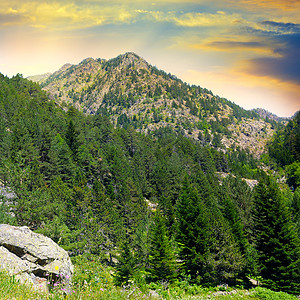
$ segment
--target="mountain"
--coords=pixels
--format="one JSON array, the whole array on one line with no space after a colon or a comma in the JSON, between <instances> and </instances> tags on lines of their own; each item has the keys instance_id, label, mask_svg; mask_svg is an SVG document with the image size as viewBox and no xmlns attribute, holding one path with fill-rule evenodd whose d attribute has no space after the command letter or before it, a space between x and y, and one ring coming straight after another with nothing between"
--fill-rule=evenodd
<instances>
[{"instance_id":1,"label":"mountain","mask_svg":"<svg viewBox=\"0 0 300 300\"><path fill-rule=\"evenodd\" d=\"M124 281L133 280L137 283L174 281L179 290L183 285L193 284L193 289L224 284L248 286L248 278L258 278L264 286L299 295L299 238L300 234L298 172L299 162L292 163L286 175L296 183L294 191L284 184L277 185L278 174L267 155L262 158L267 167L273 167L268 175L246 151L230 149L223 151L220 139L246 137L249 141L272 125L252 112L248 112L200 87L190 86L160 71L151 74L151 81L136 79L140 84L144 82L150 85L149 90L162 87L158 95L139 96L137 88L126 76L121 84L126 84L120 95L111 93L104 97L96 111L91 114L81 112L52 95L53 100L49 99L50 92L42 91L38 84L23 78L20 74L10 78L0 74L0 181L5 191L11 192L11 199L5 193L0 198L0 222L28 227L51 238L71 254L76 262L92 261L115 268L114 277ZM281 135L292 146L290 150L293 157L299 152L299 115L279 135L279 146L282 145ZM117 71L126 61L126 56L121 56L106 79L111 82L110 89L115 91ZM76 72L81 69L77 66L65 65L61 72L66 74L72 67ZM251 189L242 178L248 178L255 187ZM196 128L199 132L197 140L190 138ZM172 121L167 121L169 111L175 114ZM96 287L106 287L101 279ZM137 113L133 117L129 114L133 108ZM137 132L142 129L150 134ZM113 60L101 64L113 64ZM96 95L96 91L91 89L91 94ZM135 94L130 98L129 91ZM158 127L152 130L149 125ZM134 68L130 67L129 75Z\"/></svg>"},{"instance_id":2,"label":"mountain","mask_svg":"<svg viewBox=\"0 0 300 300\"><path fill-rule=\"evenodd\" d=\"M39 82L41 85L50 75L51 77L52 73L47 72L49 73L41 74L27 77L29 78L26 79L28 79L35 82Z\"/></svg>"},{"instance_id":3,"label":"mountain","mask_svg":"<svg viewBox=\"0 0 300 300\"><path fill-rule=\"evenodd\" d=\"M281 117L278 117L278 116L264 109L260 108L256 108L251 111L253 111L258 114L261 118L266 119L268 119L273 120L279 122L286 121L290 118Z\"/></svg>"},{"instance_id":4,"label":"mountain","mask_svg":"<svg viewBox=\"0 0 300 300\"><path fill-rule=\"evenodd\" d=\"M109 60L88 58L77 65L65 64L62 68L40 81L41 85L57 103L74 105L78 109L90 114L95 114L99 113L109 115L114 124L125 128L131 125L138 131L149 133L163 127L170 127L177 132L218 148L235 148L250 149L250 152L258 156L263 153L266 143L274 133L274 125L261 118L256 112L248 111L225 99L215 95L210 91L199 86L189 85L174 76L158 69L148 63L142 58L135 54L130 52Z\"/></svg>"},{"instance_id":5,"label":"mountain","mask_svg":"<svg viewBox=\"0 0 300 300\"><path fill-rule=\"evenodd\" d=\"M272 142L269 146L269 153L276 163L282 167L295 163L300 161L300 110L287 124L282 130L277 131ZM299 167L299 180L298 185L300 185L300 164Z\"/></svg>"}]
</instances>

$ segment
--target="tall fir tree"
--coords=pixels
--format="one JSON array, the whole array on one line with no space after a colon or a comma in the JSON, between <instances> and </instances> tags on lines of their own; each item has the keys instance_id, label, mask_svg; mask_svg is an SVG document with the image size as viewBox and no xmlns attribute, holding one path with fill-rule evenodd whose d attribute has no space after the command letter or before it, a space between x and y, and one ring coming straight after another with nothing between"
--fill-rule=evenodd
<instances>
[{"instance_id":1,"label":"tall fir tree","mask_svg":"<svg viewBox=\"0 0 300 300\"><path fill-rule=\"evenodd\" d=\"M211 234L210 229L209 218L208 220L206 209L201 199L198 194L198 191L191 185L187 176L184 179L182 190L177 206L177 241L180 247L179 256L183 263L183 268L186 273L191 276L193 280L200 282L207 276L207 258L209 254L210 240Z\"/></svg>"},{"instance_id":2,"label":"tall fir tree","mask_svg":"<svg viewBox=\"0 0 300 300\"><path fill-rule=\"evenodd\" d=\"M299 283L300 277L300 264L299 241L297 237L294 224L292 223L290 214L286 206L281 192L277 184L269 178L264 182L262 182L256 187L254 205L254 234L256 243L256 247L259 256L260 274L263 278L264 283L268 286L273 289L296 293L300 293L300 287Z\"/></svg>"},{"instance_id":3,"label":"tall fir tree","mask_svg":"<svg viewBox=\"0 0 300 300\"><path fill-rule=\"evenodd\" d=\"M119 256L118 257L118 262L115 268L116 270L114 277L115 283L120 286L123 285L127 285L132 277L135 271L135 260L130 248L130 246L129 237L127 237L121 247Z\"/></svg>"},{"instance_id":4,"label":"tall fir tree","mask_svg":"<svg viewBox=\"0 0 300 300\"><path fill-rule=\"evenodd\" d=\"M149 266L148 270L149 274L149 278L153 281L161 281L166 280L170 282L174 281L177 276L176 257L169 238L166 227L165 222L159 210L157 210L154 217L154 221L150 230L150 238L149 261Z\"/></svg>"}]
</instances>

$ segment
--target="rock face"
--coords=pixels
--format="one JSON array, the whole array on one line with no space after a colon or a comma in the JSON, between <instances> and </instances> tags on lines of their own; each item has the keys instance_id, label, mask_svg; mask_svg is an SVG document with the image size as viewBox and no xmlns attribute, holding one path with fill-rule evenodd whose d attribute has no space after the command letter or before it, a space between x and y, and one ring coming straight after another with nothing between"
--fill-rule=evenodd
<instances>
[{"instance_id":1,"label":"rock face","mask_svg":"<svg viewBox=\"0 0 300 300\"><path fill-rule=\"evenodd\" d=\"M35 288L42 290L47 291L49 285L62 286L65 291L68 292L70 287L70 280L73 273L73 266L67 252L49 238L33 232L27 227L17 227L4 224L0 224L0 270L4 270L11 275L13 275L23 283L32 283Z\"/></svg>"}]
</instances>

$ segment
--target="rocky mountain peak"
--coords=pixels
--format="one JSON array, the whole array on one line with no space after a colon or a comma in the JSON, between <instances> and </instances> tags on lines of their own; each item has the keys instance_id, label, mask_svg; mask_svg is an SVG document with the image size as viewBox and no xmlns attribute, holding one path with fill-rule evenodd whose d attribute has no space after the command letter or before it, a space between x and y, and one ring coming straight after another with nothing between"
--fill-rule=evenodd
<instances>
[{"instance_id":1,"label":"rocky mountain peak","mask_svg":"<svg viewBox=\"0 0 300 300\"><path fill-rule=\"evenodd\" d=\"M132 52L127 52L124 54L122 54L118 56L107 61L107 63L112 65L115 68L120 70L125 68L127 69L132 67L136 69L136 70L143 69L148 69L151 67L143 58Z\"/></svg>"},{"instance_id":2,"label":"rocky mountain peak","mask_svg":"<svg viewBox=\"0 0 300 300\"><path fill-rule=\"evenodd\" d=\"M278 117L277 115L276 115L264 109L260 108L256 108L252 110L257 113L260 117L264 119L269 118L267 119L278 121L276 122L286 121L289 119L287 118Z\"/></svg>"},{"instance_id":3,"label":"rocky mountain peak","mask_svg":"<svg viewBox=\"0 0 300 300\"><path fill-rule=\"evenodd\" d=\"M256 112L246 111L228 100L215 95L210 91L199 86L190 86L174 76L158 69L133 52L128 52L108 60L87 58L77 65L66 64L58 71L54 73L43 82L42 86L57 103L68 103L87 113L93 114L98 113L104 113L110 116L112 123L116 126L126 127L130 124L138 130L147 133L163 127L169 127L182 134L206 144L219 148L232 148L238 146L242 148L250 147L257 156L261 154L267 141L272 135L273 129L263 121L256 122L261 118Z\"/></svg>"},{"instance_id":4,"label":"rocky mountain peak","mask_svg":"<svg viewBox=\"0 0 300 300\"><path fill-rule=\"evenodd\" d=\"M73 64L67 63L63 65L58 71L59 72L63 72L67 70L74 65L71 65Z\"/></svg>"}]
</instances>

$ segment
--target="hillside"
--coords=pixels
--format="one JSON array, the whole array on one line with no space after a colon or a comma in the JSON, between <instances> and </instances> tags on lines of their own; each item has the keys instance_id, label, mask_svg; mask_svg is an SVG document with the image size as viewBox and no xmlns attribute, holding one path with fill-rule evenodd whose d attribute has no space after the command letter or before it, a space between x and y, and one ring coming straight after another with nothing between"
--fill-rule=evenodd
<instances>
[{"instance_id":1,"label":"hillside","mask_svg":"<svg viewBox=\"0 0 300 300\"><path fill-rule=\"evenodd\" d=\"M245 151L238 150L222 151L208 142L208 134L218 132L207 120L211 113L201 120L212 127L206 129L204 142L190 138L164 125L148 134L140 133L127 123L113 126L110 118L113 114L112 106L100 107L95 114L87 114L50 99L37 83L24 79L20 74L10 78L0 75L0 178L2 190L0 212L0 222L27 227L50 237L67 251L75 260L91 262L110 267L113 274L112 285L123 286L133 282L139 289L184 290L193 289L194 293L200 292L198 288L215 287L220 284L251 286L251 278L259 278L263 285L278 291L284 291L298 295L299 291L299 188L293 191L284 185L281 190L275 179L257 167L257 162ZM210 100L197 103L213 103L217 107L223 101L225 106L231 107L235 115L232 119L244 136L257 131L255 124L263 121L243 114L248 112L212 95ZM91 265L81 276L80 282L94 282L99 290L100 274L90 277L94 269ZM298 127L296 120L291 125L292 141L297 142ZM183 94L178 101L178 107L189 101ZM251 189L243 178L254 179ZM296 142L290 150L294 156L298 148ZM210 112L201 106L200 112ZM187 90L193 88L181 83ZM153 98L154 105L161 100ZM12 197L7 198L7 190Z\"/></svg>"},{"instance_id":2,"label":"hillside","mask_svg":"<svg viewBox=\"0 0 300 300\"><path fill-rule=\"evenodd\" d=\"M131 124L136 130L148 133L163 127L170 127L177 132L201 142L219 148L237 148L248 149L257 157L261 155L264 150L267 141L272 137L274 130L274 122L268 122L260 117L256 112L248 111L223 98L216 96L209 90L196 86L190 86L174 76L152 66L142 58L133 53L128 53L109 60L87 58L77 65L66 64L59 70L43 79L40 83L45 91L49 92L51 98L62 105L64 103L71 104L84 112L91 114L103 114L108 115L114 124L126 128ZM33 76L30 80L37 80Z\"/></svg>"}]
</instances>

